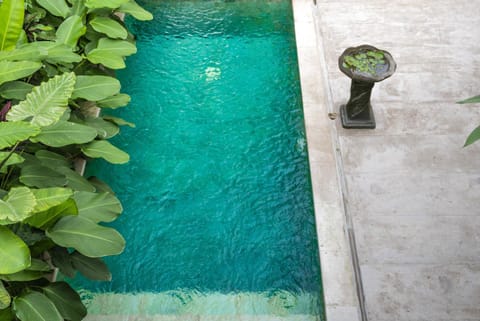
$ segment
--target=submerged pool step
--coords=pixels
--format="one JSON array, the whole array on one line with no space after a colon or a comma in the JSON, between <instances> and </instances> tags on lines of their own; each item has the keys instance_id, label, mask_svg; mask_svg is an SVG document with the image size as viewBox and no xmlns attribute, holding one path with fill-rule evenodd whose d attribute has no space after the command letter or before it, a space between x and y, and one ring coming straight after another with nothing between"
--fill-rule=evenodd
<instances>
[{"instance_id":1,"label":"submerged pool step","mask_svg":"<svg viewBox=\"0 0 480 321\"><path fill-rule=\"evenodd\" d=\"M92 315L83 320L86 321L320 321L321 319L315 316L309 315L280 316L262 315L232 315L226 316L204 315L167 315L145 316L136 316L114 315Z\"/></svg>"},{"instance_id":2,"label":"submerged pool step","mask_svg":"<svg viewBox=\"0 0 480 321\"><path fill-rule=\"evenodd\" d=\"M82 297L89 310L89 316L85 321L205 321L315 321L319 321L321 313L318 309L317 296L307 293L294 294L288 291L279 290L268 292L245 292L224 294L215 292L211 293L202 293L194 291L172 291L157 293L100 293L83 292Z\"/></svg>"}]
</instances>

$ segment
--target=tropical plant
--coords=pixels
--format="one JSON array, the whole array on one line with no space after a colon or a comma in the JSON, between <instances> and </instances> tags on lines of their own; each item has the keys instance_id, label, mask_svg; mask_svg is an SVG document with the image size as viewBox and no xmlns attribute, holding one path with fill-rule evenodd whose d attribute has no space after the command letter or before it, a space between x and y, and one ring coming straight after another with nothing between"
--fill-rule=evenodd
<instances>
[{"instance_id":1,"label":"tropical plant","mask_svg":"<svg viewBox=\"0 0 480 321\"><path fill-rule=\"evenodd\" d=\"M95 280L108 280L112 277L101 257L122 253L125 241L115 229L101 224L115 220L122 211L122 206L108 186L94 177L84 178L75 168L80 158L102 158L111 163L117 164L127 162L130 156L107 141L119 132L119 125L132 125L124 120L106 115L95 116L96 107L106 110L127 105L131 97L120 92L120 83L114 76L114 69L125 68L124 58L136 52L135 42L120 17L127 13L139 20L148 20L153 17L133 0L0 0L0 321L82 320L87 312L77 293L61 276L74 277L77 271L86 277Z\"/></svg>"},{"instance_id":2,"label":"tropical plant","mask_svg":"<svg viewBox=\"0 0 480 321\"><path fill-rule=\"evenodd\" d=\"M480 140L480 126L478 126L470 133L465 142L464 147L465 147L472 144L478 140ZM459 104L474 103L480 103L480 95L478 95L459 102L458 101Z\"/></svg>"}]
</instances>

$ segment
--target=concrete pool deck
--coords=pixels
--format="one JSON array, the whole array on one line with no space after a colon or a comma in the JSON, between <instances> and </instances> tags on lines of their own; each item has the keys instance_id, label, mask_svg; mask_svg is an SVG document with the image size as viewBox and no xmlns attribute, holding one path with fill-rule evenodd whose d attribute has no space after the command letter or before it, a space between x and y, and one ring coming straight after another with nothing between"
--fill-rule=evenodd
<instances>
[{"instance_id":1,"label":"concrete pool deck","mask_svg":"<svg viewBox=\"0 0 480 321\"><path fill-rule=\"evenodd\" d=\"M316 210L327 321L367 320L372 321L453 321L480 320L480 143L462 149L465 138L480 122L480 109L478 105L457 105L456 101L480 94L480 2L463 0L338 1L318 0L315 6L311 0L293 0L302 89ZM338 70L337 59L345 48L368 43L391 52L398 65L396 74L375 86L372 98L377 124L376 130L344 130L338 118L332 121L340 105L348 100L350 80Z\"/></svg>"}]
</instances>

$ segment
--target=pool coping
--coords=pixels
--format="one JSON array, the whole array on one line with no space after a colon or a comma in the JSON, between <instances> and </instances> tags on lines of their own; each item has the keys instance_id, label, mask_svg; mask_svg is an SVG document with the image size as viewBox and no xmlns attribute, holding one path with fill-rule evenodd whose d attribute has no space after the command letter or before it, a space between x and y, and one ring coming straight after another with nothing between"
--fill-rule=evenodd
<instances>
[{"instance_id":1,"label":"pool coping","mask_svg":"<svg viewBox=\"0 0 480 321\"><path fill-rule=\"evenodd\" d=\"M344 196L344 180L339 152L339 145L333 119L337 116L332 112L332 102L328 82L325 59L321 37L317 32L316 24L320 22L315 15L314 4L312 0L292 0L294 15L297 50L309 159L313 192L320 259L325 310L327 321L354 321L361 320L360 297L355 276L353 260L355 245L351 243L353 239L349 221L345 211Z\"/></svg>"}]
</instances>

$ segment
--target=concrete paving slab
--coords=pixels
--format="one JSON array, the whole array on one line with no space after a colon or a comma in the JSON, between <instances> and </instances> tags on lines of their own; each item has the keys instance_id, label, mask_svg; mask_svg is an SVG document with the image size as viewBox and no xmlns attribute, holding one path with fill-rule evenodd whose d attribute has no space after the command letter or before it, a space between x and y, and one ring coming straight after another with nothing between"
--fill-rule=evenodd
<instances>
[{"instance_id":1,"label":"concrete paving slab","mask_svg":"<svg viewBox=\"0 0 480 321\"><path fill-rule=\"evenodd\" d=\"M480 217L476 216L465 217L461 216L419 216L407 215L395 216L367 215L363 217L359 217L354 220L355 226L367 227L356 231L359 258L361 264L367 265L390 264L406 265L411 264L443 264L447 265L453 263L480 264L480 249L478 245L480 241Z\"/></svg>"},{"instance_id":2,"label":"concrete paving slab","mask_svg":"<svg viewBox=\"0 0 480 321\"><path fill-rule=\"evenodd\" d=\"M367 302L375 302L375 304L368 304L367 309L370 321L385 321L389 320L402 321L450 321L454 320L465 321L479 321L480 309L480 283L474 282L480 278L480 270L478 265L456 264L443 265L399 264L393 265L362 265L362 272L364 282L369 285L365 287Z\"/></svg>"},{"instance_id":3,"label":"concrete paving slab","mask_svg":"<svg viewBox=\"0 0 480 321\"><path fill-rule=\"evenodd\" d=\"M337 160L347 217L353 228L360 272L356 276L365 297L363 320L448 321L480 320L480 254L479 250L480 186L480 144L462 148L466 136L480 123L480 107L471 105L456 105L456 101L479 94L480 66L480 2L463 0L407 0L389 1L317 0L315 12L319 50L326 75L328 111L335 113L349 98L350 80L338 70L338 56L348 47L368 43L389 51L397 62L397 72L390 78L376 85L371 96L377 122L377 130L344 130L338 118L333 122L336 127L332 139L340 155Z\"/></svg>"},{"instance_id":4,"label":"concrete paving slab","mask_svg":"<svg viewBox=\"0 0 480 321\"><path fill-rule=\"evenodd\" d=\"M344 136L340 137L341 146L343 153L345 169L345 173L364 173L369 172L373 173L399 171L429 171L436 170L450 172L463 172L468 171L477 174L480 167L480 157L474 157L480 153L480 145L473 145L467 149L461 148L467 135L434 135L430 136L414 135L388 136L370 136Z\"/></svg>"},{"instance_id":5,"label":"concrete paving slab","mask_svg":"<svg viewBox=\"0 0 480 321\"><path fill-rule=\"evenodd\" d=\"M480 187L480 173L460 173L425 171L403 171L405 172L361 173L353 173L346 176L349 193L348 206L351 212L355 213L355 217L366 217L374 215L396 216L400 215L423 216L463 216L464 221L469 219L464 216L478 217L479 206L478 191Z\"/></svg>"}]
</instances>

